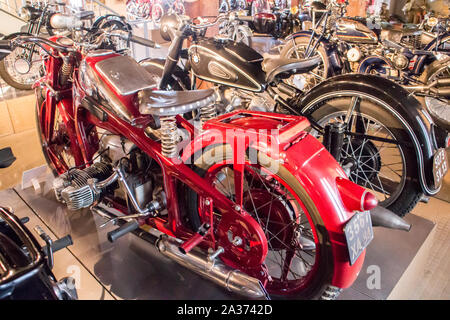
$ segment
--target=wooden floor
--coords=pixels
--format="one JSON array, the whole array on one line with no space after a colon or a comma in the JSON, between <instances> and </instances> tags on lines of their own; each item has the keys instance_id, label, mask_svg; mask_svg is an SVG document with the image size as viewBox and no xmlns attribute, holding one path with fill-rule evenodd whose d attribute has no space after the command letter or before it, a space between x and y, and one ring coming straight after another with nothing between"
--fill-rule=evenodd
<instances>
[{"instance_id":1,"label":"wooden floor","mask_svg":"<svg viewBox=\"0 0 450 320\"><path fill-rule=\"evenodd\" d=\"M443 190L436 198L431 199L428 204L421 203L414 209L413 213L435 222L438 226L430 249L427 267L422 276L417 282L416 290L410 292L408 299L450 299L450 202L450 178L450 174L446 175ZM12 129L0 135L0 148L11 146L18 160L11 167L0 171L0 189L5 189L21 183L22 172L41 165L45 163L40 148L34 124L34 109L33 98L13 97L3 100L0 96L0 108L2 103L7 103L7 109L2 109L2 113L7 111L12 118L11 123ZM18 128L15 132L14 125Z\"/></svg>"}]
</instances>

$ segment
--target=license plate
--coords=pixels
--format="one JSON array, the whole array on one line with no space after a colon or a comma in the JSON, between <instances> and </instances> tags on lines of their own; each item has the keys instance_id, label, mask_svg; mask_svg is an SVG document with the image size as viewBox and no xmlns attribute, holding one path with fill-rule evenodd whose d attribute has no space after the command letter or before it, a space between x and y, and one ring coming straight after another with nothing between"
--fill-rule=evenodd
<instances>
[{"instance_id":1,"label":"license plate","mask_svg":"<svg viewBox=\"0 0 450 320\"><path fill-rule=\"evenodd\" d=\"M442 148L437 151L433 157L433 172L435 187L436 187L440 186L444 177L448 170L448 163L446 149Z\"/></svg>"},{"instance_id":2,"label":"license plate","mask_svg":"<svg viewBox=\"0 0 450 320\"><path fill-rule=\"evenodd\" d=\"M345 237L346 237L350 260L350 265L354 264L361 254L369 244L373 238L373 232L371 219L370 214L367 210L367 212L359 212L354 215L346 225L344 228Z\"/></svg>"}]
</instances>

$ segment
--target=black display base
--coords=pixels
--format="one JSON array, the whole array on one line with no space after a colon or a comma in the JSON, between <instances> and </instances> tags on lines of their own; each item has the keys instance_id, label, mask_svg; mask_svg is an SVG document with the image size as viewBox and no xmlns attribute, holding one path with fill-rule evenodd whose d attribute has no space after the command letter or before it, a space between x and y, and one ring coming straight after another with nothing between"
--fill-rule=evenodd
<instances>
[{"instance_id":1,"label":"black display base","mask_svg":"<svg viewBox=\"0 0 450 320\"><path fill-rule=\"evenodd\" d=\"M106 233L113 229L111 225L100 229L103 219L87 210L71 212L55 200L49 182L41 184L41 193L37 194L33 188L22 190L18 188L0 191L0 205L13 207L17 216L21 217L26 216L30 217L29 228L33 229L38 223L54 237L58 238L70 233L73 239L74 245L57 253L55 257L55 273L58 278L74 275L79 277L80 285L78 292L80 299L240 299L230 293L160 255L153 246L133 235L124 236L113 245L106 240ZM374 241L368 247L364 266L354 285L342 293L339 299L387 299L393 291L397 292L396 298L401 298L401 290L397 286L411 281L401 281L405 274L413 274L410 269L421 269L414 262L419 254L424 254L424 244L430 236L434 227L432 222L411 214L406 219L414 225L409 233L376 228ZM368 289L367 280L373 274L373 265L380 267L380 288ZM376 287L376 281L371 281Z\"/></svg>"}]
</instances>

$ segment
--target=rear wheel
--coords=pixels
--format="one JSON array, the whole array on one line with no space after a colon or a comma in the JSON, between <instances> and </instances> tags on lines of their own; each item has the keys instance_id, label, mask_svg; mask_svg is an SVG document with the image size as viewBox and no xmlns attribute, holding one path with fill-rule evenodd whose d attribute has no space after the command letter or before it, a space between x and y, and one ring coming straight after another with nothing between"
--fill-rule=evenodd
<instances>
[{"instance_id":1,"label":"rear wheel","mask_svg":"<svg viewBox=\"0 0 450 320\"><path fill-rule=\"evenodd\" d=\"M226 251L219 257L226 263L266 282L265 288L271 296L279 297L316 298L320 296L325 285L329 284L333 271L333 261L328 239L328 233L324 226L320 214L306 191L299 182L285 167L259 152L256 163L245 162L243 173L244 178L243 199L243 209L252 216L262 229L267 240L268 250L263 263L255 266L241 261L252 261L247 256L251 250L250 236L243 239L243 250L232 254ZM195 162L194 170L203 177L215 188L231 200L235 202L237 192L234 183L234 170L230 162L233 153L229 146L217 145L206 148ZM207 218L200 216L206 199L195 193L191 188L186 191L186 200L190 222L195 230ZM225 213L215 208L213 220L216 242L225 248L230 241L229 229L221 230L221 222Z\"/></svg>"},{"instance_id":2,"label":"rear wheel","mask_svg":"<svg viewBox=\"0 0 450 320\"><path fill-rule=\"evenodd\" d=\"M305 115L311 117L323 128L327 123L338 122L345 124L344 143L342 148L340 164L344 167L349 166L350 170L349 178L354 182L372 191L377 197L381 205L402 216L412 210L422 196L422 191L417 177L418 167L415 152L412 146L412 142L408 130L400 120L386 109L386 103L381 98L357 91L348 91L330 92L318 97L311 102L305 102ZM321 134L313 129L312 133L322 140Z\"/></svg>"}]
</instances>

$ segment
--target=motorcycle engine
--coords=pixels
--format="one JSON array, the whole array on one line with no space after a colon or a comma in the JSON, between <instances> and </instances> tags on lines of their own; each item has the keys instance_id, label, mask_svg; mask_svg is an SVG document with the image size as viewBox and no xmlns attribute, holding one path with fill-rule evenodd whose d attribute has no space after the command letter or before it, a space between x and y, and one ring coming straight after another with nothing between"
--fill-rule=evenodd
<instances>
[{"instance_id":1,"label":"motorcycle engine","mask_svg":"<svg viewBox=\"0 0 450 320\"><path fill-rule=\"evenodd\" d=\"M244 109L256 111L270 112L274 111L275 102L270 96L267 92L258 93L254 93L238 89L225 87L221 87L218 91L220 92L220 104L217 106L220 108L216 111L220 114L224 113L229 112L235 109Z\"/></svg>"},{"instance_id":2,"label":"motorcycle engine","mask_svg":"<svg viewBox=\"0 0 450 320\"><path fill-rule=\"evenodd\" d=\"M123 201L127 206L130 213L135 210L131 196L140 208L144 208L154 199L162 200L164 196L160 167L134 144L120 136L104 132L100 140L100 150L97 156L101 159L85 169L72 169L56 178L53 183L56 198L67 205L70 210L77 210L89 207L100 201L106 195ZM118 178L117 169L123 174L124 180Z\"/></svg>"}]
</instances>

